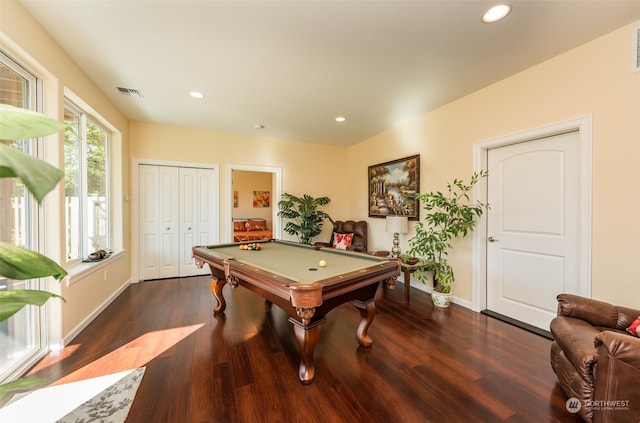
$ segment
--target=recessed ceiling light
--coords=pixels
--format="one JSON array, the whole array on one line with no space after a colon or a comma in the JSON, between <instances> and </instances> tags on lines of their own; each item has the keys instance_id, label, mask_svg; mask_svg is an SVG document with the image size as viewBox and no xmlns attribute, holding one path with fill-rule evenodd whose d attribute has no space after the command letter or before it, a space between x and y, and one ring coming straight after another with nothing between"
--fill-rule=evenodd
<instances>
[{"instance_id":1,"label":"recessed ceiling light","mask_svg":"<svg viewBox=\"0 0 640 423\"><path fill-rule=\"evenodd\" d=\"M485 23L491 23L499 21L505 18L509 14L511 10L511 6L507 4L499 4L493 6L484 13L482 20Z\"/></svg>"},{"instance_id":2,"label":"recessed ceiling light","mask_svg":"<svg viewBox=\"0 0 640 423\"><path fill-rule=\"evenodd\" d=\"M198 99L202 99L206 96L203 93L195 91L193 91L189 94L194 98Z\"/></svg>"},{"instance_id":3,"label":"recessed ceiling light","mask_svg":"<svg viewBox=\"0 0 640 423\"><path fill-rule=\"evenodd\" d=\"M335 121L338 122L342 122L346 121L346 118L343 116L339 116L335 118Z\"/></svg>"}]
</instances>

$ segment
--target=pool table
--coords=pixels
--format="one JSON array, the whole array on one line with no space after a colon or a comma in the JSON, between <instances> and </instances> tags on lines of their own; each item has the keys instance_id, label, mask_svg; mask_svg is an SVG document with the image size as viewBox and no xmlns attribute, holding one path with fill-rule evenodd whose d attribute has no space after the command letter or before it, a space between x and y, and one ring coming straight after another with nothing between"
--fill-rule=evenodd
<instances>
[{"instance_id":1,"label":"pool table","mask_svg":"<svg viewBox=\"0 0 640 423\"><path fill-rule=\"evenodd\" d=\"M213 314L223 313L226 305L223 295L223 288L226 284L245 287L265 298L268 312L274 303L289 314L300 351L299 380L304 384L311 384L315 375L313 357L315 349L326 314L339 305L351 300L360 313L361 320L356 332L356 339L361 346L370 347L373 341L366 333L375 316L374 298L380 282L386 282L390 287L394 287L399 271L398 262L365 254L311 246L284 241L272 241L260 243L260 250L244 250L239 247L248 243L236 243L193 247L192 254L198 267L208 264L212 272L211 290L218 303Z\"/></svg>"}]
</instances>

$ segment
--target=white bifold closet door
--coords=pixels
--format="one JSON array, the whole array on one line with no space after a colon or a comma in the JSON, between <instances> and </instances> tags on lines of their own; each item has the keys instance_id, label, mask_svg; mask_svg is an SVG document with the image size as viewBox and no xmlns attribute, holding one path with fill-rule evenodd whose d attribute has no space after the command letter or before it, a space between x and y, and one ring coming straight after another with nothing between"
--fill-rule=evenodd
<instances>
[{"instance_id":1,"label":"white bifold closet door","mask_svg":"<svg viewBox=\"0 0 640 423\"><path fill-rule=\"evenodd\" d=\"M212 208L217 207L217 200L214 196L215 176L214 170L210 169L149 165L139 165L140 223L140 280L146 280L190 276L208 273L209 268L197 269L191 255L191 248L196 245L204 245L215 241L215 214Z\"/></svg>"}]
</instances>

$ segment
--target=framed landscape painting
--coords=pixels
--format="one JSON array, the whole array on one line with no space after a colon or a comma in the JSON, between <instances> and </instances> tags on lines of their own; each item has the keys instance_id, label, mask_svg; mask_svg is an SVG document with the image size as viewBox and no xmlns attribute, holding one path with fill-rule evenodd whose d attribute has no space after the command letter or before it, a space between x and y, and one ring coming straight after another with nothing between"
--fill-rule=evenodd
<instances>
[{"instance_id":1,"label":"framed landscape painting","mask_svg":"<svg viewBox=\"0 0 640 423\"><path fill-rule=\"evenodd\" d=\"M398 215L408 216L409 220L419 220L419 203L415 196L419 191L419 178L420 172L419 163L420 155L415 155L400 159L374 165L368 167L368 185L369 217L382 217Z\"/></svg>"}]
</instances>

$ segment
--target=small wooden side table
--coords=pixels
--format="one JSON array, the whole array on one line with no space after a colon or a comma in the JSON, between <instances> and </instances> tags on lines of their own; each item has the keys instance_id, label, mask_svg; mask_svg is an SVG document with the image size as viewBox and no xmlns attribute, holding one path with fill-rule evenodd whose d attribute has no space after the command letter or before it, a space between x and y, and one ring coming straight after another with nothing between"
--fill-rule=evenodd
<instances>
[{"instance_id":1,"label":"small wooden side table","mask_svg":"<svg viewBox=\"0 0 640 423\"><path fill-rule=\"evenodd\" d=\"M370 251L366 254L382 257L387 257L391 260L397 261L400 265L401 271L403 274L404 281L403 286L404 297L406 302L409 302L410 298L410 290L411 276L415 271L424 266L424 263L420 263L420 262L413 264L406 263L399 258L394 258L390 257L389 251Z\"/></svg>"},{"instance_id":2,"label":"small wooden side table","mask_svg":"<svg viewBox=\"0 0 640 423\"><path fill-rule=\"evenodd\" d=\"M419 264L415 264L411 265L412 264L405 263L401 260L399 260L401 268L403 275L403 286L405 301L408 302L410 301L410 289L411 275L418 269Z\"/></svg>"},{"instance_id":3,"label":"small wooden side table","mask_svg":"<svg viewBox=\"0 0 640 423\"><path fill-rule=\"evenodd\" d=\"M405 301L409 303L410 297L410 291L411 275L417 270L425 266L425 263L420 263L412 264L406 263L401 260L398 260L400 264L401 270L403 274L403 286Z\"/></svg>"}]
</instances>

